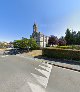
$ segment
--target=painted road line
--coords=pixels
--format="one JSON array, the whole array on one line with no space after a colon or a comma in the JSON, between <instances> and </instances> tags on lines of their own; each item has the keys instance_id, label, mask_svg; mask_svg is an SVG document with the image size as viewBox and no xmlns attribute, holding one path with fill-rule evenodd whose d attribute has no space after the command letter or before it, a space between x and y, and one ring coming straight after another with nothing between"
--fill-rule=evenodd
<instances>
[{"instance_id":1,"label":"painted road line","mask_svg":"<svg viewBox=\"0 0 80 92\"><path fill-rule=\"evenodd\" d=\"M49 72L51 72L51 68L45 66L39 65L40 67L48 71Z\"/></svg>"},{"instance_id":2,"label":"painted road line","mask_svg":"<svg viewBox=\"0 0 80 92\"><path fill-rule=\"evenodd\" d=\"M3 58L7 56L1 56Z\"/></svg>"},{"instance_id":3,"label":"painted road line","mask_svg":"<svg viewBox=\"0 0 80 92\"><path fill-rule=\"evenodd\" d=\"M47 72L47 71L35 68L35 70L36 70L44 75L49 79L50 73L51 72Z\"/></svg>"},{"instance_id":4,"label":"painted road line","mask_svg":"<svg viewBox=\"0 0 80 92\"><path fill-rule=\"evenodd\" d=\"M5 55L8 56L10 55Z\"/></svg>"},{"instance_id":5,"label":"painted road line","mask_svg":"<svg viewBox=\"0 0 80 92\"><path fill-rule=\"evenodd\" d=\"M4 55L0 57L2 57L2 58L10 56L8 55Z\"/></svg>"},{"instance_id":6,"label":"painted road line","mask_svg":"<svg viewBox=\"0 0 80 92\"><path fill-rule=\"evenodd\" d=\"M45 77L44 77L31 73L34 78L44 87L46 88L48 83L48 79Z\"/></svg>"},{"instance_id":7,"label":"painted road line","mask_svg":"<svg viewBox=\"0 0 80 92\"><path fill-rule=\"evenodd\" d=\"M47 63L41 63L44 65L52 69L52 65L51 65Z\"/></svg>"},{"instance_id":8,"label":"painted road line","mask_svg":"<svg viewBox=\"0 0 80 92\"><path fill-rule=\"evenodd\" d=\"M45 92L45 91L41 86L34 84L30 82L28 82L29 87L31 88L32 92Z\"/></svg>"}]
</instances>

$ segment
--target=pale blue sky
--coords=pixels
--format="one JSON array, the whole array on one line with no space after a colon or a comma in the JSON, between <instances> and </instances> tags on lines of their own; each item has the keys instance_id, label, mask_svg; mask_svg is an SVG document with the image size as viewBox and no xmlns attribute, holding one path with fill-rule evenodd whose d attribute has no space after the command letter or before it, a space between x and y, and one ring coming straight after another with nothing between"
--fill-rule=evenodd
<instances>
[{"instance_id":1,"label":"pale blue sky","mask_svg":"<svg viewBox=\"0 0 80 92\"><path fill-rule=\"evenodd\" d=\"M34 20L38 25L39 31L49 36L50 35L54 35L60 37L60 36L64 36L65 34L66 29L69 28L74 29L76 31L80 30L80 0L0 0L0 41L12 41L18 39L22 38L20 37L25 37L29 38L33 31L33 26Z\"/></svg>"}]
</instances>

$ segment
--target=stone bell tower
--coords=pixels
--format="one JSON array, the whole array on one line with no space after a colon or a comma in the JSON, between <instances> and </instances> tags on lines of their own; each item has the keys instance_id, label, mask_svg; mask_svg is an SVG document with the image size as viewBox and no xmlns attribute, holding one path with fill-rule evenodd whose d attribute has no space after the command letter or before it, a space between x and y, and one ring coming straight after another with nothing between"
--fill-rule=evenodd
<instances>
[{"instance_id":1,"label":"stone bell tower","mask_svg":"<svg viewBox=\"0 0 80 92\"><path fill-rule=\"evenodd\" d=\"M38 32L38 28L36 24L37 23L34 23L33 28L33 33L36 32Z\"/></svg>"}]
</instances>

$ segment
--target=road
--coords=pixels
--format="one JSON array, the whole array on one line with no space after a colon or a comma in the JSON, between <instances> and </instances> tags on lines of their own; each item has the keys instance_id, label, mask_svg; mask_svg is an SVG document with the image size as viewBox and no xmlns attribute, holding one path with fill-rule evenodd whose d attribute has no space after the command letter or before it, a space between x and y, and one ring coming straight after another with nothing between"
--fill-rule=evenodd
<instances>
[{"instance_id":1,"label":"road","mask_svg":"<svg viewBox=\"0 0 80 92\"><path fill-rule=\"evenodd\" d=\"M26 57L19 55L0 55L0 92L80 92L80 73L78 72L73 71L61 68L47 64L34 59L35 58Z\"/></svg>"}]
</instances>

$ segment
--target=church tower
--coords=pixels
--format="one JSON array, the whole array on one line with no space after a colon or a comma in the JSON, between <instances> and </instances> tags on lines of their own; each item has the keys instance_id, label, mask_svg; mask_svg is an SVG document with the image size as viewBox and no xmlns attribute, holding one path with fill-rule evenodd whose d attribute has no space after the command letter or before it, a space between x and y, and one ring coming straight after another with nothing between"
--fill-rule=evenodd
<instances>
[{"instance_id":1,"label":"church tower","mask_svg":"<svg viewBox=\"0 0 80 92\"><path fill-rule=\"evenodd\" d=\"M38 32L38 28L36 24L37 23L34 23L33 28L33 33L36 32Z\"/></svg>"}]
</instances>

